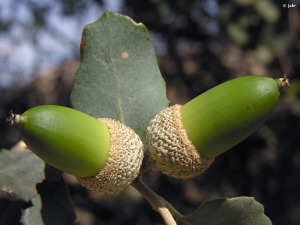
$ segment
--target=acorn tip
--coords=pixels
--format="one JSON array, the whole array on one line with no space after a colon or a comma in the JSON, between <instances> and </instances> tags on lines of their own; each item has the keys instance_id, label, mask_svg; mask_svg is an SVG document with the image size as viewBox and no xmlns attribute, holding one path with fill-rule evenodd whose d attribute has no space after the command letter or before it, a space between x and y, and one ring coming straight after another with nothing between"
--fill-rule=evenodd
<instances>
[{"instance_id":1,"label":"acorn tip","mask_svg":"<svg viewBox=\"0 0 300 225\"><path fill-rule=\"evenodd\" d=\"M20 115L18 114L14 114L12 110L11 109L11 113L10 118L9 116L6 120L11 123L11 126L13 126L17 124L19 124L20 119Z\"/></svg>"},{"instance_id":2,"label":"acorn tip","mask_svg":"<svg viewBox=\"0 0 300 225\"><path fill-rule=\"evenodd\" d=\"M283 78L279 78L279 80L282 88L283 87L287 87L285 86L290 87L289 79L288 79L286 74L285 73Z\"/></svg>"}]
</instances>

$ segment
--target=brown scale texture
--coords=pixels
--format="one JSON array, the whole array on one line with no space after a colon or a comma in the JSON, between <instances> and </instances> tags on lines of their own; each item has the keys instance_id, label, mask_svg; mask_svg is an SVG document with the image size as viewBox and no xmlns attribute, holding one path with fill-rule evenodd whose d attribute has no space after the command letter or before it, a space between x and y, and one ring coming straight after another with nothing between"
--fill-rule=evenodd
<instances>
[{"instance_id":1,"label":"brown scale texture","mask_svg":"<svg viewBox=\"0 0 300 225\"><path fill-rule=\"evenodd\" d=\"M147 143L148 147L146 161L146 166L152 170L161 172L171 177L185 179L199 175L205 171L212 164L213 160L207 160L202 158L197 150L188 137L186 130L185 130L181 121L180 105L174 105L163 110L151 121L147 131Z\"/></svg>"},{"instance_id":2,"label":"brown scale texture","mask_svg":"<svg viewBox=\"0 0 300 225\"><path fill-rule=\"evenodd\" d=\"M110 194L115 193L121 190L128 185L138 176L143 159L143 144L138 135L131 129L120 122L112 119L106 118L100 118L99 120L105 123L108 127L110 132L111 138L111 145L109 155L109 157L105 166L96 176L85 178L77 178L80 184L90 190L103 194Z\"/></svg>"}]
</instances>

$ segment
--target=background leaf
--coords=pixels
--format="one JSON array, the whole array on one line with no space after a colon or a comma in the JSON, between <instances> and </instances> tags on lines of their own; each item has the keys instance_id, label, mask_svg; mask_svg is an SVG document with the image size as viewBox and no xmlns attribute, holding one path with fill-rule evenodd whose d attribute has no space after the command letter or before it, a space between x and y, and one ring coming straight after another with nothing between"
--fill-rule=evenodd
<instances>
[{"instance_id":1,"label":"background leaf","mask_svg":"<svg viewBox=\"0 0 300 225\"><path fill-rule=\"evenodd\" d=\"M19 221L21 214L21 207L23 206L23 202L21 201L11 201L7 199L4 198L0 198L0 224L3 225L22 225Z\"/></svg>"},{"instance_id":2,"label":"background leaf","mask_svg":"<svg viewBox=\"0 0 300 225\"><path fill-rule=\"evenodd\" d=\"M0 150L0 224L20 224L20 218L23 225L48 225L53 224L60 225L71 224L71 222L75 220L74 206L67 187L61 176L61 171L47 165L35 155L28 151L16 151Z\"/></svg>"},{"instance_id":3,"label":"background leaf","mask_svg":"<svg viewBox=\"0 0 300 225\"><path fill-rule=\"evenodd\" d=\"M146 128L149 122L157 113L168 105L168 101L165 94L165 83L161 76L157 63L154 51L150 39L149 33L144 25L136 23L128 17L112 12L107 12L97 21L84 27L81 46L81 63L75 78L71 97L71 101L74 108L96 117L107 117L116 119L121 121L133 129L143 138L145 134Z\"/></svg>"},{"instance_id":4,"label":"background leaf","mask_svg":"<svg viewBox=\"0 0 300 225\"><path fill-rule=\"evenodd\" d=\"M12 200L19 200L28 201L38 194L36 188L36 184L41 182L45 178L44 169L45 163L36 156L30 152L16 152L4 150L0 150L0 185L1 189L0 192L0 196L4 196Z\"/></svg>"},{"instance_id":5,"label":"background leaf","mask_svg":"<svg viewBox=\"0 0 300 225\"><path fill-rule=\"evenodd\" d=\"M39 193L40 195L31 200L32 206L26 209L22 212L21 222L25 225L61 225L72 224L76 217L73 203L69 191L64 181L61 177L57 180L45 180L40 184L38 186Z\"/></svg>"},{"instance_id":6,"label":"background leaf","mask_svg":"<svg viewBox=\"0 0 300 225\"><path fill-rule=\"evenodd\" d=\"M263 205L256 201L251 197L238 197L234 198L223 198L207 202L202 205L192 214L183 218L178 224L187 225L233 225L271 225L272 223L268 217L264 213L264 209Z\"/></svg>"},{"instance_id":7,"label":"background leaf","mask_svg":"<svg viewBox=\"0 0 300 225\"><path fill-rule=\"evenodd\" d=\"M42 196L38 195L31 200L32 206L22 211L21 221L23 225L44 225L45 223L43 221L41 214L42 204L41 197Z\"/></svg>"}]
</instances>

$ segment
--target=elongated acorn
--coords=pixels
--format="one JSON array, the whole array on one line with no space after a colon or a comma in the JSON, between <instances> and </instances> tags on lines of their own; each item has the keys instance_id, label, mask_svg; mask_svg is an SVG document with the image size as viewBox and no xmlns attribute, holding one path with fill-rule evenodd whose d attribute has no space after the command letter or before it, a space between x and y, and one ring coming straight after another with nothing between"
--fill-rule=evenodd
<instances>
[{"instance_id":1,"label":"elongated acorn","mask_svg":"<svg viewBox=\"0 0 300 225\"><path fill-rule=\"evenodd\" d=\"M257 75L251 75L238 78L228 81L213 88L195 98L183 106L177 105L172 106L163 110L151 121L147 131L147 143L148 147L146 159L146 164L148 168L159 171L174 178L191 178L204 172L212 163L215 157L231 148L243 140L260 127L273 110L278 100L281 88L289 85L287 77L275 80L269 77Z\"/></svg>"},{"instance_id":2,"label":"elongated acorn","mask_svg":"<svg viewBox=\"0 0 300 225\"><path fill-rule=\"evenodd\" d=\"M101 193L113 193L118 191L132 182L138 176L143 158L143 145L137 134L131 129L118 121L106 118L97 119L78 111L66 107L51 105L44 105L32 108L20 115L12 114L11 120L13 125L17 125L21 133L22 138L30 150L47 163L63 171L76 176L79 182L84 186L91 190Z\"/></svg>"}]
</instances>

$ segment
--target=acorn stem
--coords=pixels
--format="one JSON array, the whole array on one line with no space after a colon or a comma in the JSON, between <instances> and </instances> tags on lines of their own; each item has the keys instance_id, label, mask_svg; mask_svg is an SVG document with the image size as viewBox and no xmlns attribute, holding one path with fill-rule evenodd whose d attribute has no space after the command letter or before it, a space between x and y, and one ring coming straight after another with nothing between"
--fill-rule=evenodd
<instances>
[{"instance_id":1,"label":"acorn stem","mask_svg":"<svg viewBox=\"0 0 300 225\"><path fill-rule=\"evenodd\" d=\"M162 197L155 193L148 185L144 183L140 176L132 182L131 186L133 186L136 190L140 192L143 197L149 202L153 209L159 213L162 217L166 225L175 225L177 224L175 220L176 219L177 220L183 217L171 204Z\"/></svg>"}]
</instances>

